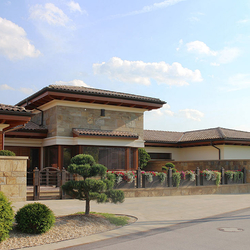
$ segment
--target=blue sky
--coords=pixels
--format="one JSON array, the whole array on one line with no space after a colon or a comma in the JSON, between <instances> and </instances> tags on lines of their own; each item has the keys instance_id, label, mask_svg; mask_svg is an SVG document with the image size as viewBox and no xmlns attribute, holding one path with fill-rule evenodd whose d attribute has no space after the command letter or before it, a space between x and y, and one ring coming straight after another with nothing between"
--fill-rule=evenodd
<instances>
[{"instance_id":1,"label":"blue sky","mask_svg":"<svg viewBox=\"0 0 250 250\"><path fill-rule=\"evenodd\" d=\"M250 97L249 93L250 83L249 61L250 55L250 2L246 0L237 1L229 0L157 0L120 1L110 0L75 1L69 0L0 0L0 103L13 105L42 88L51 84L63 84L78 85L155 97L160 98L168 103L158 111L145 112L145 129L176 131L185 131L217 127L222 127L250 131Z\"/></svg>"}]
</instances>

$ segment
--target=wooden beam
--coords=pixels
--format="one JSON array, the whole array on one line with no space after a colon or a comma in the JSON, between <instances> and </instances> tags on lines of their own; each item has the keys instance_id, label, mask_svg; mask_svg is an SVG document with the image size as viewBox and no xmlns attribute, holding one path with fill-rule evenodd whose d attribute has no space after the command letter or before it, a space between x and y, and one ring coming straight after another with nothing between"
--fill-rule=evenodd
<instances>
[{"instance_id":1,"label":"wooden beam","mask_svg":"<svg viewBox=\"0 0 250 250\"><path fill-rule=\"evenodd\" d=\"M58 167L61 171L62 169L62 163L63 161L62 156L63 158L62 151L62 146L60 145L58 145Z\"/></svg>"},{"instance_id":2,"label":"wooden beam","mask_svg":"<svg viewBox=\"0 0 250 250\"><path fill-rule=\"evenodd\" d=\"M125 170L128 171L130 170L130 148L125 148Z\"/></svg>"},{"instance_id":3,"label":"wooden beam","mask_svg":"<svg viewBox=\"0 0 250 250\"><path fill-rule=\"evenodd\" d=\"M134 170L138 170L139 164L139 159L138 148L135 148L133 154L134 152L133 160L134 158L133 166L134 164L133 168Z\"/></svg>"}]
</instances>

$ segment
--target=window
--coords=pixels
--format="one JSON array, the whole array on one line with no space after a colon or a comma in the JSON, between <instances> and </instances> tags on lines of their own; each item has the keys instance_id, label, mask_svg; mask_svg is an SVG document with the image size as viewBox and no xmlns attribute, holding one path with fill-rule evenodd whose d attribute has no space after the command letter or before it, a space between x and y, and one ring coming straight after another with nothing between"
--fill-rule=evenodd
<instances>
[{"instance_id":1,"label":"window","mask_svg":"<svg viewBox=\"0 0 250 250\"><path fill-rule=\"evenodd\" d=\"M148 153L150 156L152 161L153 160L171 160L172 158L172 154L170 153Z\"/></svg>"}]
</instances>

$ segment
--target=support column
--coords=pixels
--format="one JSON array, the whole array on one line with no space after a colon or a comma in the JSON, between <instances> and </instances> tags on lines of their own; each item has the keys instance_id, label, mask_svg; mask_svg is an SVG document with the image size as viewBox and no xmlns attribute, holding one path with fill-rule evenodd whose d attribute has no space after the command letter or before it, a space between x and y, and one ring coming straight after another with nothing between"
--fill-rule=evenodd
<instances>
[{"instance_id":1,"label":"support column","mask_svg":"<svg viewBox=\"0 0 250 250\"><path fill-rule=\"evenodd\" d=\"M134 151L134 155L133 160L134 158L133 167L134 170L138 170L139 164L139 163L138 148L135 148Z\"/></svg>"},{"instance_id":2,"label":"support column","mask_svg":"<svg viewBox=\"0 0 250 250\"><path fill-rule=\"evenodd\" d=\"M44 167L44 147L41 147L40 150L40 169L41 171Z\"/></svg>"},{"instance_id":3,"label":"support column","mask_svg":"<svg viewBox=\"0 0 250 250\"><path fill-rule=\"evenodd\" d=\"M4 132L0 131L0 150L3 150L4 149L3 140L4 142L3 137L3 133Z\"/></svg>"},{"instance_id":4,"label":"support column","mask_svg":"<svg viewBox=\"0 0 250 250\"><path fill-rule=\"evenodd\" d=\"M62 156L63 158L62 151L62 146L60 145L58 145L58 167L57 165L58 169L62 170Z\"/></svg>"},{"instance_id":5,"label":"support column","mask_svg":"<svg viewBox=\"0 0 250 250\"><path fill-rule=\"evenodd\" d=\"M0 124L0 150L4 150L4 131L3 131L5 128L9 127L9 124Z\"/></svg>"},{"instance_id":6,"label":"support column","mask_svg":"<svg viewBox=\"0 0 250 250\"><path fill-rule=\"evenodd\" d=\"M126 148L125 151L125 170L128 171L130 170L130 148Z\"/></svg>"}]
</instances>

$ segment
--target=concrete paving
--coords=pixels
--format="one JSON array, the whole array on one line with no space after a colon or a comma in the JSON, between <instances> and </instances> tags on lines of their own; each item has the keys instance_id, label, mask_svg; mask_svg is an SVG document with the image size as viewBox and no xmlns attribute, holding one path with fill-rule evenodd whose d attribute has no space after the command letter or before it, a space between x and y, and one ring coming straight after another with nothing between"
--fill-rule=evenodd
<instances>
[{"instance_id":1,"label":"concrete paving","mask_svg":"<svg viewBox=\"0 0 250 250\"><path fill-rule=\"evenodd\" d=\"M29 248L38 250L41 249L57 249L99 241L121 236L143 232L160 228L172 226L180 223L214 216L225 213L231 212L250 207L250 194L237 194L233 195L212 195L180 196L151 197L127 198L123 204L98 204L95 202L91 202L91 211L100 212L105 212L119 214L125 214L137 217L138 219L136 222L127 226L110 231L85 237L46 245ZM47 200L45 201L38 201L49 206L54 212L56 216L71 214L80 211L84 211L85 205L85 201L73 200ZM13 203L16 210L31 201L26 202L21 202Z\"/></svg>"}]
</instances>

